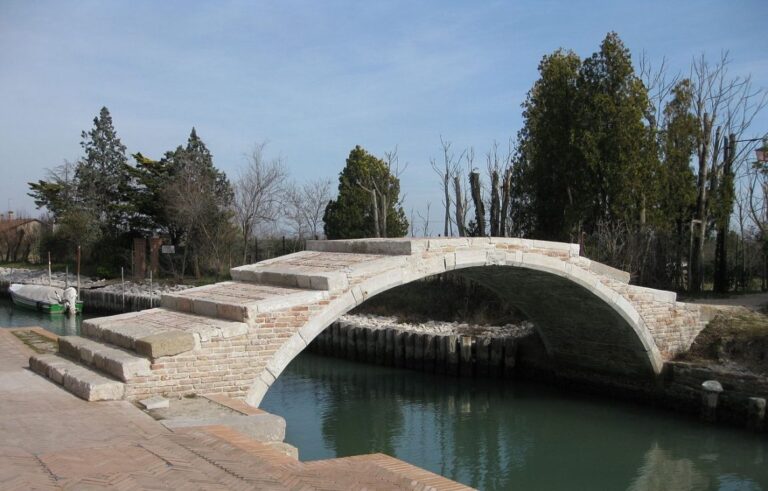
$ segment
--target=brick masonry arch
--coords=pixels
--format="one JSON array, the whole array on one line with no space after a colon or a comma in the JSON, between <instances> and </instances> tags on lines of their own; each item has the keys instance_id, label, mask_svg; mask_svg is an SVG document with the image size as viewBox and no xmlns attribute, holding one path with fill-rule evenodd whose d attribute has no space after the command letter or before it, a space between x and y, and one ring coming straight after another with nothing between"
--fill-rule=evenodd
<instances>
[{"instance_id":1,"label":"brick masonry arch","mask_svg":"<svg viewBox=\"0 0 768 491\"><path fill-rule=\"evenodd\" d=\"M59 339L59 354L33 356L29 366L88 400L121 399L135 400L159 394L172 397L194 394L221 394L243 398L256 407L291 360L341 315L380 292L433 275L454 271L482 284L522 310L533 320L559 375L586 374L590 376L647 382L659 374L665 361L688 348L705 323L700 306L677 302L674 293L629 285L629 274L579 256L579 245L510 238L474 238L308 241L307 250L230 270L233 280L162 295L162 307L84 321L81 336L64 336Z\"/></svg>"},{"instance_id":2,"label":"brick masonry arch","mask_svg":"<svg viewBox=\"0 0 768 491\"><path fill-rule=\"evenodd\" d=\"M582 371L648 380L661 373L664 359L686 347L701 327L698 309L676 302L675 294L628 285L629 275L579 256L578 245L516 239L482 239L375 240L316 242L309 246L316 258L338 254L374 255L356 266L343 265L341 277L325 272L331 294L320 311L305 322L275 353L248 391L245 401L257 406L276 379L293 359L319 334L342 315L376 294L419 279L453 270L491 289L522 310L533 320L558 370ZM279 261L261 267L262 272L272 272ZM256 271L249 266L244 271Z\"/></svg>"}]
</instances>

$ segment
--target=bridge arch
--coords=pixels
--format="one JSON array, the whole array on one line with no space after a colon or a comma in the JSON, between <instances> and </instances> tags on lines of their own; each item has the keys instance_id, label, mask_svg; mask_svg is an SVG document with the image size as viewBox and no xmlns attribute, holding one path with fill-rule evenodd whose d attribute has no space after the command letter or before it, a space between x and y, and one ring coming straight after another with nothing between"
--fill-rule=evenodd
<instances>
[{"instance_id":1,"label":"bridge arch","mask_svg":"<svg viewBox=\"0 0 768 491\"><path fill-rule=\"evenodd\" d=\"M557 371L597 372L601 374L649 380L661 372L664 359L652 331L638 309L638 303L629 290L633 288L647 295L646 289L628 286L628 274L578 256L578 245L525 240L480 238L476 239L322 241L310 242L308 249L319 255L367 254L371 259L319 274L330 293L322 308L297 330L275 353L247 392L246 402L257 407L269 388L286 367L319 334L342 315L378 293L430 276L455 271L491 289L529 316L536 326ZM267 272L276 265L267 264L261 267Z\"/></svg>"}]
</instances>

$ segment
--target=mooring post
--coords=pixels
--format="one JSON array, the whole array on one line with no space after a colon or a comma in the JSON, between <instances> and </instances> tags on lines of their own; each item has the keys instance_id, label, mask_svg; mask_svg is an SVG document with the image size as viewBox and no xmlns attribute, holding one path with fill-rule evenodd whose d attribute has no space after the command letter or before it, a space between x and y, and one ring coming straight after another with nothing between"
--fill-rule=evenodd
<instances>
[{"instance_id":1,"label":"mooring post","mask_svg":"<svg viewBox=\"0 0 768 491\"><path fill-rule=\"evenodd\" d=\"M331 331L331 347L330 352L334 356L339 357L343 357L343 354L339 339L339 330L338 321L335 321L329 328Z\"/></svg>"},{"instance_id":2,"label":"mooring post","mask_svg":"<svg viewBox=\"0 0 768 491\"><path fill-rule=\"evenodd\" d=\"M397 329L394 329L393 340L394 353L393 356L394 366L399 368L404 366L404 349L405 339L406 333Z\"/></svg>"},{"instance_id":3,"label":"mooring post","mask_svg":"<svg viewBox=\"0 0 768 491\"><path fill-rule=\"evenodd\" d=\"M366 351L366 361L369 363L374 363L376 360L376 345L378 329L368 328L364 328L366 332L365 331Z\"/></svg>"},{"instance_id":4,"label":"mooring post","mask_svg":"<svg viewBox=\"0 0 768 491\"><path fill-rule=\"evenodd\" d=\"M748 400L748 409L747 428L758 431L762 430L765 424L766 404L766 399L759 397L750 397Z\"/></svg>"},{"instance_id":5,"label":"mooring post","mask_svg":"<svg viewBox=\"0 0 768 491\"><path fill-rule=\"evenodd\" d=\"M385 365L386 341L386 329L375 329L375 363L379 365Z\"/></svg>"},{"instance_id":6,"label":"mooring post","mask_svg":"<svg viewBox=\"0 0 768 491\"><path fill-rule=\"evenodd\" d=\"M424 371L432 373L435 371L436 347L436 334L424 334L424 342L423 361Z\"/></svg>"},{"instance_id":7,"label":"mooring post","mask_svg":"<svg viewBox=\"0 0 768 491\"><path fill-rule=\"evenodd\" d=\"M710 422L715 422L717 418L717 407L719 396L723 391L722 385L717 380L709 380L702 383L702 411L701 416L703 421Z\"/></svg>"},{"instance_id":8,"label":"mooring post","mask_svg":"<svg viewBox=\"0 0 768 491\"><path fill-rule=\"evenodd\" d=\"M472 352L473 338L470 336L460 336L459 340L460 344L459 348L460 350L460 371L463 376L472 376L473 372L473 363Z\"/></svg>"},{"instance_id":9,"label":"mooring post","mask_svg":"<svg viewBox=\"0 0 768 491\"><path fill-rule=\"evenodd\" d=\"M491 338L490 353L489 370L492 376L497 377L501 376L503 373L503 364L504 360L503 356L504 346L504 338L495 337Z\"/></svg>"},{"instance_id":10,"label":"mooring post","mask_svg":"<svg viewBox=\"0 0 768 491\"><path fill-rule=\"evenodd\" d=\"M424 352L425 338L426 334L422 333L413 333L414 341L413 364L413 369L421 371L424 369Z\"/></svg>"},{"instance_id":11,"label":"mooring post","mask_svg":"<svg viewBox=\"0 0 768 491\"><path fill-rule=\"evenodd\" d=\"M481 336L476 339L476 374L480 376L488 376L489 374L490 347L491 341L488 336Z\"/></svg>"},{"instance_id":12,"label":"mooring post","mask_svg":"<svg viewBox=\"0 0 768 491\"><path fill-rule=\"evenodd\" d=\"M384 354L385 365L392 366L394 365L395 341L395 329L391 328L387 328L383 331L385 331L385 356Z\"/></svg>"},{"instance_id":13,"label":"mooring post","mask_svg":"<svg viewBox=\"0 0 768 491\"><path fill-rule=\"evenodd\" d=\"M513 338L509 337L504 339L504 354L503 373L505 378L512 378L515 371L517 350L518 346L516 340Z\"/></svg>"},{"instance_id":14,"label":"mooring post","mask_svg":"<svg viewBox=\"0 0 768 491\"><path fill-rule=\"evenodd\" d=\"M457 335L444 336L445 350L445 361L446 373L450 375L458 375L459 371L459 353L458 344L459 340Z\"/></svg>"},{"instance_id":15,"label":"mooring post","mask_svg":"<svg viewBox=\"0 0 768 491\"><path fill-rule=\"evenodd\" d=\"M404 358L404 362L405 367L409 369L413 369L414 365L414 353L415 337L415 333L410 332L406 332L404 335L404 350L405 354Z\"/></svg>"},{"instance_id":16,"label":"mooring post","mask_svg":"<svg viewBox=\"0 0 768 491\"><path fill-rule=\"evenodd\" d=\"M357 360L362 362L368 361L366 357L366 345L367 329L360 327L355 327L355 342L357 353Z\"/></svg>"},{"instance_id":17,"label":"mooring post","mask_svg":"<svg viewBox=\"0 0 768 491\"><path fill-rule=\"evenodd\" d=\"M345 322L342 325L344 331L346 335L346 358L353 361L356 359L355 330L352 325Z\"/></svg>"}]
</instances>

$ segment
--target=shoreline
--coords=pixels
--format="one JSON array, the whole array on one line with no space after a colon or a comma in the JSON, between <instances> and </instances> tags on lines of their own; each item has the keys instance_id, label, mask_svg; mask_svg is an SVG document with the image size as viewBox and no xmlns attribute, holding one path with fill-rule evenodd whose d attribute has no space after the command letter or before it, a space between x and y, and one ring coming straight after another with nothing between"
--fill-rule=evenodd
<instances>
[{"instance_id":1,"label":"shoreline","mask_svg":"<svg viewBox=\"0 0 768 491\"><path fill-rule=\"evenodd\" d=\"M170 285L154 282L150 292L149 281L138 283L127 280L123 292L123 284L119 281L115 282L102 279L81 278L80 298L84 301L87 312L101 314L114 314L144 310L160 306L162 293L180 291L191 287L186 285ZM9 297L8 288L12 283L51 286L64 289L67 285L74 287L77 283L76 275L58 272L52 274L50 284L48 278L47 271L30 269L0 267L0 295Z\"/></svg>"}]
</instances>

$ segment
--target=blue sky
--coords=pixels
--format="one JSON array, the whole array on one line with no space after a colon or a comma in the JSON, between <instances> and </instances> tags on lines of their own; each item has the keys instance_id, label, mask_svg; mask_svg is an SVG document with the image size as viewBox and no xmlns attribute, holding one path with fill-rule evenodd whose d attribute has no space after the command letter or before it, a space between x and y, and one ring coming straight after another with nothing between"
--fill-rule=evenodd
<instances>
[{"instance_id":1,"label":"blue sky","mask_svg":"<svg viewBox=\"0 0 768 491\"><path fill-rule=\"evenodd\" d=\"M337 177L351 148L358 143L379 156L398 145L400 160L409 164L401 179L408 213L432 201L432 222L439 222L440 193L428 159L440 156L440 135L459 148L472 145L480 156L495 140L505 143L522 125L520 105L536 77L540 57L564 46L585 57L594 52L607 32L615 29L635 56L644 51L655 63L666 57L673 71L687 72L691 58L704 53L714 60L722 50L730 50L733 75L752 74L756 86L768 87L767 1L570 1L400 2L282 1L268 2L208 1L56 1L0 0L0 206L36 213L25 183L44 177L45 169L81 157L80 136L104 104L110 109L118 134L129 151L157 157L185 141L193 125L212 151L216 165L234 178L244 156L257 142L268 140L267 155L282 155L295 178ZM768 130L768 113L755 122L755 135Z\"/></svg>"}]
</instances>

